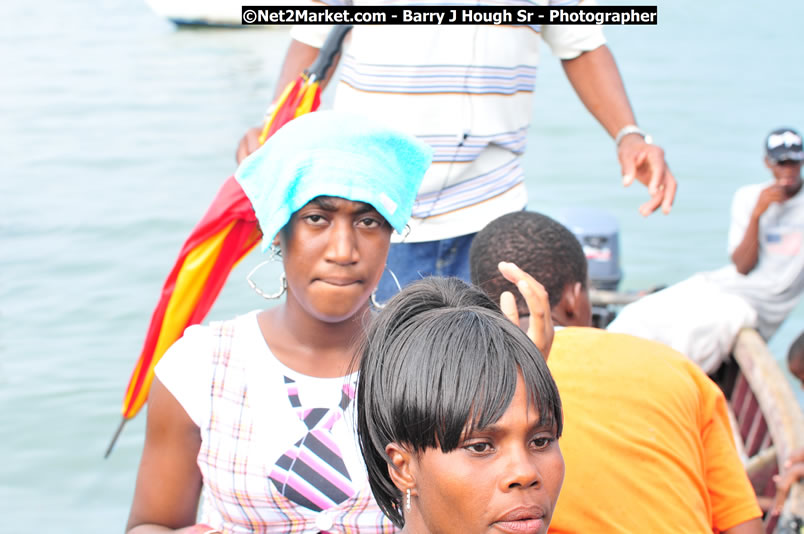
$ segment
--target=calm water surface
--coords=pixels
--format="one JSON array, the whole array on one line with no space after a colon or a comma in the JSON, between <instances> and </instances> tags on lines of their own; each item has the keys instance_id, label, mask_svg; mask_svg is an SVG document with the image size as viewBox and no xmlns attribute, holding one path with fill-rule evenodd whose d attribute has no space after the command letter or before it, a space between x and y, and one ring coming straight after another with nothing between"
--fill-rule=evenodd
<instances>
[{"instance_id":1,"label":"calm water surface","mask_svg":"<svg viewBox=\"0 0 804 534\"><path fill-rule=\"evenodd\" d=\"M0 518L1 532L122 532L131 499L144 430L143 415L128 425L109 460L101 456L119 419L120 403L162 283L182 243L224 179L234 170L233 151L242 130L258 121L271 93L288 38L283 30L177 30L136 1L59 2L0 2L0 239ZM672 216L639 217L637 208L647 195L641 185L622 190L612 144L575 98L554 58L546 58L541 73L526 164L532 208L554 213L560 207L582 205L605 207L620 220L625 289L676 281L696 271L717 267L726 262L725 243L731 193L740 185L767 179L760 149L766 132L782 123L804 129L803 76L800 57L804 3L793 0L771 2L659 2L659 26L606 29L641 125L664 147L681 186ZM244 275L259 259L254 255L236 270L209 318L225 318L264 305L244 284ZM804 325L804 306L799 306L770 344L779 359Z\"/></svg>"}]
</instances>

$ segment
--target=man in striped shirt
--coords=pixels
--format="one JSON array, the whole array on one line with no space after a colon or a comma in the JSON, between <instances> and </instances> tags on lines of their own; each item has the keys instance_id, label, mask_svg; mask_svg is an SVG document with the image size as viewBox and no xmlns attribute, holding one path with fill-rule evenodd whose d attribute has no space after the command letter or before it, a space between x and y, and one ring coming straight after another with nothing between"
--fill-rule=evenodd
<instances>
[{"instance_id":1,"label":"man in striped shirt","mask_svg":"<svg viewBox=\"0 0 804 534\"><path fill-rule=\"evenodd\" d=\"M566 75L583 103L615 140L625 186L637 179L649 188L650 199L639 208L644 216L661 207L665 214L671 209L677 183L665 163L663 152L637 126L618 71L599 26L403 25L356 25L351 32L350 42L343 54L340 79L335 97L334 109L355 111L379 118L424 140L434 148L434 161L420 189L406 235L396 237L386 264L403 285L424 275L457 276L469 281L468 251L474 234L500 215L524 209L528 202L520 156L524 153L540 53L539 44L543 39L562 62ZM313 61L328 32L327 26L295 26L277 87L277 94ZM591 5L585 0L498 1L502 5ZM238 162L257 147L258 129L251 129L238 146ZM397 289L392 277L385 275L376 294L381 302L394 294ZM377 2L345 1L325 3L377 5ZM387 5L410 4L389 0Z\"/></svg>"}]
</instances>

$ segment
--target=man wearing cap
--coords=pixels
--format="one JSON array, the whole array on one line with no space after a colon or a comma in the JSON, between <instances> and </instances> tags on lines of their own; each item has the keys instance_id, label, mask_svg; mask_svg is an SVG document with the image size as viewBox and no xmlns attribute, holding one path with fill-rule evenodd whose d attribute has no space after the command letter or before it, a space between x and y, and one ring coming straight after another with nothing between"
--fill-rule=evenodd
<instances>
[{"instance_id":1,"label":"man wearing cap","mask_svg":"<svg viewBox=\"0 0 804 534\"><path fill-rule=\"evenodd\" d=\"M746 276L756 267L759 260L760 251L766 252L769 245L771 250L778 249L780 244L791 241L791 232L796 242L793 248L789 242L783 249L799 248L801 237L799 232L786 230L784 224L799 208L801 197L795 202L789 202L798 196L802 186L801 169L804 152L802 148L802 139L797 132L787 127L772 132L767 136L765 163L773 175L774 181L769 184L757 184L740 188L735 195L732 207L732 223L729 235L729 245L732 260L738 272ZM760 219L765 222L761 231Z\"/></svg>"},{"instance_id":2,"label":"man wearing cap","mask_svg":"<svg viewBox=\"0 0 804 534\"><path fill-rule=\"evenodd\" d=\"M738 189L733 198L728 243L728 249L732 263L714 271L699 273L656 293L647 296L623 308L607 330L630 334L666 343L694 360L707 372L714 371L730 351L741 327L754 327L766 341L774 334L796 304L804 288L804 198L801 171L804 154L801 135L789 128L781 128L769 133L765 143L765 163L774 178L768 182L744 186Z\"/></svg>"},{"instance_id":3,"label":"man wearing cap","mask_svg":"<svg viewBox=\"0 0 804 534\"><path fill-rule=\"evenodd\" d=\"M740 296L753 306L758 315L757 329L766 340L772 336L796 304L804 286L804 196L801 192L802 186L801 168L804 155L801 136L792 128L779 128L768 134L765 145L765 163L771 172L773 181L745 186L738 189L733 198L728 243L728 248L733 265L708 274L708 278L725 291Z\"/></svg>"}]
</instances>

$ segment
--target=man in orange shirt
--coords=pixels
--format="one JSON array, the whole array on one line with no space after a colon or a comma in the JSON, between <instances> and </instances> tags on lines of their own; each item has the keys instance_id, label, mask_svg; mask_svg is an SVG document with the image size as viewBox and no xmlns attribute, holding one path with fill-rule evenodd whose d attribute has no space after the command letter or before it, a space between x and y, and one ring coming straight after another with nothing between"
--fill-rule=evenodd
<instances>
[{"instance_id":1,"label":"man in orange shirt","mask_svg":"<svg viewBox=\"0 0 804 534\"><path fill-rule=\"evenodd\" d=\"M558 222L534 212L517 212L496 219L476 236L470 254L472 280L498 301L513 321L530 313L519 291L527 298L535 294L533 278L546 289L553 323L562 327L555 334L548 362L560 392L564 411L564 431L560 443L567 467L564 484L549 530L554 533L682 533L758 534L763 532L760 509L733 442L725 398L717 386L688 359L665 345L635 337L591 328L591 307L588 299L586 258L575 236ZM523 280L532 285L515 292L513 283Z\"/></svg>"}]
</instances>

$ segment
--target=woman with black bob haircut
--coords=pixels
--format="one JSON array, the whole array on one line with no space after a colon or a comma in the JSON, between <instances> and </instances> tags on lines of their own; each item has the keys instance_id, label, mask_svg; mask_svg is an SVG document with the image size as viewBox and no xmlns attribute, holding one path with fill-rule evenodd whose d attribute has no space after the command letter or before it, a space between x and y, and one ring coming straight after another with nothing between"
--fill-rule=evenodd
<instances>
[{"instance_id":1,"label":"woman with black bob haircut","mask_svg":"<svg viewBox=\"0 0 804 534\"><path fill-rule=\"evenodd\" d=\"M562 429L562 410L558 390L537 347L482 291L455 278L429 278L411 284L394 297L375 319L362 346L357 396L359 440L373 494L383 512L405 533L451 532L462 533L485 532L546 533L563 480L564 465L558 442Z\"/></svg>"}]
</instances>

